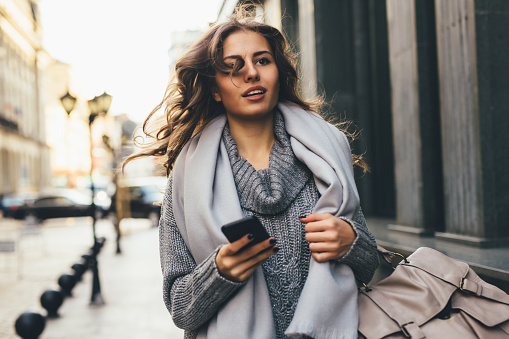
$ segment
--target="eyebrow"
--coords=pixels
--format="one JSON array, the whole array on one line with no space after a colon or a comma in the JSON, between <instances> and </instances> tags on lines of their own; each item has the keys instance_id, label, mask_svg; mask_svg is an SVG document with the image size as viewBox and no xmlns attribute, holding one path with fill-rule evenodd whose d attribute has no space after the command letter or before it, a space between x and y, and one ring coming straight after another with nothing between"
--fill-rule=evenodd
<instances>
[{"instance_id":1,"label":"eyebrow","mask_svg":"<svg viewBox=\"0 0 509 339\"><path fill-rule=\"evenodd\" d=\"M270 54L272 56L274 55L269 51L264 50L262 51L254 52L253 57L256 57L263 54ZM224 57L223 60L226 59L230 58L234 58L238 59L239 58L243 58L239 55L231 55Z\"/></svg>"}]
</instances>

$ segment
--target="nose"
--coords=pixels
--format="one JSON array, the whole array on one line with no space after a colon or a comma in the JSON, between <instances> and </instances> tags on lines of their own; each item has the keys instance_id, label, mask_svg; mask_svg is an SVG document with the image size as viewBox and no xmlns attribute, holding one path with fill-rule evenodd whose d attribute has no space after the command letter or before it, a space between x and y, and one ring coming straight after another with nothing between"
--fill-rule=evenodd
<instances>
[{"instance_id":1,"label":"nose","mask_svg":"<svg viewBox=\"0 0 509 339\"><path fill-rule=\"evenodd\" d=\"M259 75L258 70L252 62L246 62L244 66L245 70L245 75L244 77L246 82L254 81L258 81L259 79Z\"/></svg>"}]
</instances>

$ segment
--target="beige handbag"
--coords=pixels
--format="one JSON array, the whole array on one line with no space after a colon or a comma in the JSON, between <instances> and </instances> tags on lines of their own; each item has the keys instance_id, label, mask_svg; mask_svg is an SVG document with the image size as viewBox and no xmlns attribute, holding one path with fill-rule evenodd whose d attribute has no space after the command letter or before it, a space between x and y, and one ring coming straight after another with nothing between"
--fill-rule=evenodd
<instances>
[{"instance_id":1,"label":"beige handbag","mask_svg":"<svg viewBox=\"0 0 509 339\"><path fill-rule=\"evenodd\" d=\"M483 281L467 264L453 259L431 248L422 247L400 262L390 276L372 286L361 289L359 296L359 307L360 319L359 328L359 338L415 338L459 338L463 339L476 338L509 338L509 295L496 287ZM379 251L388 263L397 253L391 252L379 247Z\"/></svg>"}]
</instances>

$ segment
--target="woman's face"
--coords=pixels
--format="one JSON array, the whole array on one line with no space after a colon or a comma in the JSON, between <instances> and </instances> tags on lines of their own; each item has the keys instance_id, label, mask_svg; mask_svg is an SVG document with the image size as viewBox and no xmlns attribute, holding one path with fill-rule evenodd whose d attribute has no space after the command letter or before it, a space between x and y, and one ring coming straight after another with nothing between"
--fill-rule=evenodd
<instances>
[{"instance_id":1,"label":"woman's face","mask_svg":"<svg viewBox=\"0 0 509 339\"><path fill-rule=\"evenodd\" d=\"M222 102L229 118L244 120L255 120L265 117L272 112L278 101L279 89L279 81L278 70L272 50L267 40L261 35L252 31L238 31L231 34L225 39L223 49L223 59L226 64L232 66L239 60L243 66L232 75L216 72L216 81L217 89L213 92L214 100Z\"/></svg>"}]
</instances>

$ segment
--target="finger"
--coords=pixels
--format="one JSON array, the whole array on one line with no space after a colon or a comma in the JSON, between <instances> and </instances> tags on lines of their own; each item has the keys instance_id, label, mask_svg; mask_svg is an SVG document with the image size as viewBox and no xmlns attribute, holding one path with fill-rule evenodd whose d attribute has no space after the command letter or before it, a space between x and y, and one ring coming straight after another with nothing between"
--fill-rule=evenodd
<instances>
[{"instance_id":1,"label":"finger","mask_svg":"<svg viewBox=\"0 0 509 339\"><path fill-rule=\"evenodd\" d=\"M237 253L253 240L253 235L251 234L246 234L246 235L235 241L229 244L222 247L225 247L225 252L223 252L227 255L234 255Z\"/></svg>"},{"instance_id":2,"label":"finger","mask_svg":"<svg viewBox=\"0 0 509 339\"><path fill-rule=\"evenodd\" d=\"M259 243L252 246L247 247L244 251L248 258L252 257L261 252L269 248L274 246L276 244L276 240L272 237L269 238Z\"/></svg>"},{"instance_id":3,"label":"finger","mask_svg":"<svg viewBox=\"0 0 509 339\"><path fill-rule=\"evenodd\" d=\"M323 220L310 222L305 225L305 231L308 232L322 232L330 230L335 228L333 221L333 219L327 219Z\"/></svg>"},{"instance_id":4,"label":"finger","mask_svg":"<svg viewBox=\"0 0 509 339\"><path fill-rule=\"evenodd\" d=\"M244 270L247 270L254 266L255 266L266 261L269 257L273 255L279 251L278 247L274 245L274 246L256 254L256 255L250 258L244 262L240 265L238 266L243 266Z\"/></svg>"},{"instance_id":5,"label":"finger","mask_svg":"<svg viewBox=\"0 0 509 339\"><path fill-rule=\"evenodd\" d=\"M305 225L306 236L306 240L315 242L320 241L324 241L341 242L345 244L352 244L355 239L357 235L352 225L342 219L333 217L332 219L324 220L317 222L313 222Z\"/></svg>"},{"instance_id":6,"label":"finger","mask_svg":"<svg viewBox=\"0 0 509 339\"><path fill-rule=\"evenodd\" d=\"M311 231L307 231L306 229L307 232L305 236L306 241L311 242L309 243L316 242L336 242L336 243L340 241L340 236L338 232L333 230Z\"/></svg>"},{"instance_id":7,"label":"finger","mask_svg":"<svg viewBox=\"0 0 509 339\"><path fill-rule=\"evenodd\" d=\"M337 218L327 213L321 214L311 214L300 221L306 223L305 228L306 232L316 232L328 230L336 227L335 224Z\"/></svg>"},{"instance_id":8,"label":"finger","mask_svg":"<svg viewBox=\"0 0 509 339\"><path fill-rule=\"evenodd\" d=\"M339 258L336 258L332 252L312 252L312 254L311 254L315 261L322 263L322 262L326 262L326 261L338 259Z\"/></svg>"},{"instance_id":9,"label":"finger","mask_svg":"<svg viewBox=\"0 0 509 339\"><path fill-rule=\"evenodd\" d=\"M239 277L239 281L244 281L248 279L254 272L254 271L264 263L264 261L262 261L252 266L248 269L240 274Z\"/></svg>"},{"instance_id":10,"label":"finger","mask_svg":"<svg viewBox=\"0 0 509 339\"><path fill-rule=\"evenodd\" d=\"M238 279L237 281L243 281L248 278L251 274L271 256L275 254L280 249L276 246L265 250L252 257L247 260L240 263L236 266L231 269L230 274Z\"/></svg>"},{"instance_id":11,"label":"finger","mask_svg":"<svg viewBox=\"0 0 509 339\"><path fill-rule=\"evenodd\" d=\"M270 248L275 246L275 239L270 238L262 242L247 248L243 249L237 249L237 244L233 243L224 246L219 250L218 257L219 265L226 270L229 271L247 261L255 257L260 253ZM241 244L247 245L245 242L238 242ZM234 247L234 249L230 248Z\"/></svg>"},{"instance_id":12,"label":"finger","mask_svg":"<svg viewBox=\"0 0 509 339\"><path fill-rule=\"evenodd\" d=\"M245 281L246 280L253 274L255 270L263 264L263 262L262 262L246 271L242 274L239 277L239 282Z\"/></svg>"},{"instance_id":13,"label":"finger","mask_svg":"<svg viewBox=\"0 0 509 339\"><path fill-rule=\"evenodd\" d=\"M336 243L324 242L320 242L318 243L311 243L309 244L309 248L311 252L330 252L339 253L341 249L341 247Z\"/></svg>"},{"instance_id":14,"label":"finger","mask_svg":"<svg viewBox=\"0 0 509 339\"><path fill-rule=\"evenodd\" d=\"M246 270L241 276L244 280L248 278L252 275L255 270L259 267L271 256L275 254L279 251L279 247L275 246L259 254L258 258L253 259L257 262L256 263Z\"/></svg>"},{"instance_id":15,"label":"finger","mask_svg":"<svg viewBox=\"0 0 509 339\"><path fill-rule=\"evenodd\" d=\"M322 220L329 219L334 216L328 213L314 213L308 215L299 217L299 219L303 222L307 223L315 221L319 221Z\"/></svg>"}]
</instances>

